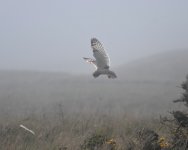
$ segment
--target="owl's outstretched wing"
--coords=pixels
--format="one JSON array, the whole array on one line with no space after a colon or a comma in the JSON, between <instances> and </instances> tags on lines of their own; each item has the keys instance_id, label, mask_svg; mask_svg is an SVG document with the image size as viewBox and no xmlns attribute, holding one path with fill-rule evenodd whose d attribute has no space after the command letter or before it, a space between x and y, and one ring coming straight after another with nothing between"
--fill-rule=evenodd
<instances>
[{"instance_id":1,"label":"owl's outstretched wing","mask_svg":"<svg viewBox=\"0 0 188 150\"><path fill-rule=\"evenodd\" d=\"M89 58L83 57L83 59L87 62L91 64L97 69L96 60L95 60L91 58Z\"/></svg>"},{"instance_id":2,"label":"owl's outstretched wing","mask_svg":"<svg viewBox=\"0 0 188 150\"><path fill-rule=\"evenodd\" d=\"M97 68L101 69L105 69L109 68L110 64L110 60L108 55L104 49L101 43L96 38L92 38L91 41L91 46L93 50L93 56L96 58L96 62Z\"/></svg>"}]
</instances>

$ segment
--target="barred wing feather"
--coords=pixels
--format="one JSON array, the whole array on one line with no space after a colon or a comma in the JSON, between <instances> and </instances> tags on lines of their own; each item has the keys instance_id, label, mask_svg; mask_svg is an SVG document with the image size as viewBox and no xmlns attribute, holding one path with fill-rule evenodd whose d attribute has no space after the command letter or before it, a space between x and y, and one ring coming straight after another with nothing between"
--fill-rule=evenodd
<instances>
[{"instance_id":1,"label":"barred wing feather","mask_svg":"<svg viewBox=\"0 0 188 150\"><path fill-rule=\"evenodd\" d=\"M96 59L96 64L98 69L100 69L109 68L110 64L110 60L108 55L104 49L102 45L96 38L92 38L91 41L91 46L93 50L93 55Z\"/></svg>"}]
</instances>

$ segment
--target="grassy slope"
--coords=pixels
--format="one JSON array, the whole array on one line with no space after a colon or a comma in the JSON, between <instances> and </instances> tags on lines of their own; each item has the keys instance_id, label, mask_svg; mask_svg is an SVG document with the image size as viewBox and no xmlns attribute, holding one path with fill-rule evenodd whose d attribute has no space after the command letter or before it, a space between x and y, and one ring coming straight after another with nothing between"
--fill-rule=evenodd
<instances>
[{"instance_id":1,"label":"grassy slope","mask_svg":"<svg viewBox=\"0 0 188 150\"><path fill-rule=\"evenodd\" d=\"M89 77L81 77L73 76L62 73L55 73L4 71L0 71L0 124L1 128L0 133L1 149L59 149L63 147L68 147L68 149L79 149L84 140L91 136L94 133L108 134L108 137L116 140L118 146L123 149L127 140L132 137L135 130L141 127L148 127L153 129L162 133L159 122L154 119L144 119L144 116L156 116L153 118L158 118L158 114L168 111L171 106L171 101L179 97L180 89L176 87L183 81L187 70L185 70L187 66L185 55L187 59L187 53L180 54L178 52L171 54L159 55L158 58L154 57L144 61L133 64L118 72L119 80L108 80L100 79L96 80ZM23 124L32 129L36 132L36 136L31 135L19 128L19 124ZM168 55L168 65L163 65L163 62L166 62ZM177 56L175 61L174 56L179 55L183 57ZM163 66L161 69L159 66Z\"/></svg>"}]
</instances>

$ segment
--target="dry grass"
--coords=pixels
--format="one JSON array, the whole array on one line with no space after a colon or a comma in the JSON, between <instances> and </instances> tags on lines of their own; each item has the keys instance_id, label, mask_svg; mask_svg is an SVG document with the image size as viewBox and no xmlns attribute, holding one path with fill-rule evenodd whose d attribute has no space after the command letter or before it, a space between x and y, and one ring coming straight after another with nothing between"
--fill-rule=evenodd
<instances>
[{"instance_id":1,"label":"dry grass","mask_svg":"<svg viewBox=\"0 0 188 150\"><path fill-rule=\"evenodd\" d=\"M118 117L103 115L97 115L75 114L64 116L61 120L59 115L55 115L50 117L47 117L43 114L44 115L32 116L23 119L18 118L13 121L5 121L1 120L0 137L1 144L0 145L0 149L9 150L37 150L60 150L64 150L66 149L71 150L75 150L84 149L84 145L89 141L94 143L94 145L101 142L99 138L104 137L102 142L97 149L104 149L119 150L124 149L130 144L129 141L134 139L136 131L142 128L150 128L158 132L159 132L160 128L159 120L146 119L142 119L138 120L130 117L124 116ZM34 131L36 135L31 134L19 127L19 124L23 124Z\"/></svg>"}]
</instances>

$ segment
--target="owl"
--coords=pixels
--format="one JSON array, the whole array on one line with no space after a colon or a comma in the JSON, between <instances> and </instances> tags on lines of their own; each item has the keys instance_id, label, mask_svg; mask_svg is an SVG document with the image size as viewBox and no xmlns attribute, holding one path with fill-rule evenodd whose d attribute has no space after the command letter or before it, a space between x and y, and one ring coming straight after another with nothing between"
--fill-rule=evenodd
<instances>
[{"instance_id":1,"label":"owl","mask_svg":"<svg viewBox=\"0 0 188 150\"><path fill-rule=\"evenodd\" d=\"M94 65L94 66L96 70L93 74L93 77L96 78L100 76L101 75L107 75L108 78L111 79L117 78L117 76L114 72L110 70L110 59L108 55L102 45L99 41L98 39L94 38L92 38L91 41L91 45L93 53L93 55L95 58L95 59L83 57L84 60L89 63Z\"/></svg>"}]
</instances>

